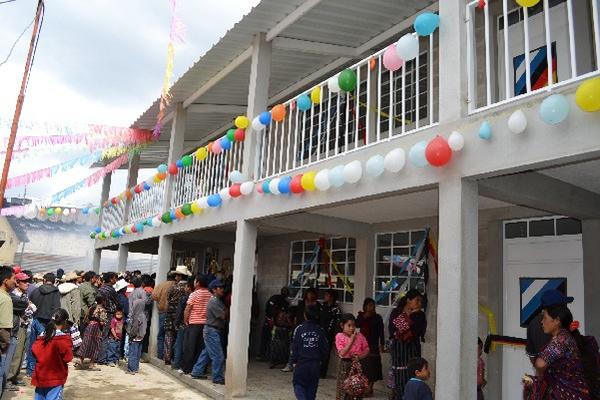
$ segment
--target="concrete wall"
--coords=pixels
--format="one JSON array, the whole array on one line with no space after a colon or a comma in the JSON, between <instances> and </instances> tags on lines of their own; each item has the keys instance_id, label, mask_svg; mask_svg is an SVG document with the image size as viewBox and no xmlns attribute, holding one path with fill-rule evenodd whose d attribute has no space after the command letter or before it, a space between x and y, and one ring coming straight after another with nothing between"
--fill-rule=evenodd
<instances>
[{"instance_id":1,"label":"concrete wall","mask_svg":"<svg viewBox=\"0 0 600 400\"><path fill-rule=\"evenodd\" d=\"M14 261L16 252L20 250L20 243L17 237L12 228L5 217L0 217L0 239L6 242L0 247L0 264L12 264Z\"/></svg>"}]
</instances>

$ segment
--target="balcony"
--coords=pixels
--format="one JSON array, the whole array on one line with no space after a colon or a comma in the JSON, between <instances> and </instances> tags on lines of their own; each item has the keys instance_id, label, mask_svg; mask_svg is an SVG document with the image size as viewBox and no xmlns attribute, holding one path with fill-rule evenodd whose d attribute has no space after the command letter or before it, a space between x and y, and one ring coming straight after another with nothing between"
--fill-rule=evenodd
<instances>
[{"instance_id":1,"label":"balcony","mask_svg":"<svg viewBox=\"0 0 600 400\"><path fill-rule=\"evenodd\" d=\"M478 7L479 1L469 1L466 7L468 94L468 113L475 113L559 86L568 84L597 74L600 63L600 53L599 0L543 0L533 7L527 8L518 7L512 0L489 0L483 9Z\"/></svg>"}]
</instances>

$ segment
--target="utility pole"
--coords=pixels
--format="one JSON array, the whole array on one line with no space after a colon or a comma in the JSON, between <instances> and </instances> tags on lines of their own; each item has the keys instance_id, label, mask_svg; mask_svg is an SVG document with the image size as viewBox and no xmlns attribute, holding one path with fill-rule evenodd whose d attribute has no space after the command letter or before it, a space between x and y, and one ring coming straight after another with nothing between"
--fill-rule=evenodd
<instances>
[{"instance_id":1,"label":"utility pole","mask_svg":"<svg viewBox=\"0 0 600 400\"><path fill-rule=\"evenodd\" d=\"M2 172L2 176L0 182L0 210L3 206L4 197L13 150L24 100L31 67L40 31L40 22L44 9L44 4L43 0L38 0L36 15L28 54L19 94L17 100L14 116L12 122L11 131L5 156L4 164Z\"/></svg>"}]
</instances>

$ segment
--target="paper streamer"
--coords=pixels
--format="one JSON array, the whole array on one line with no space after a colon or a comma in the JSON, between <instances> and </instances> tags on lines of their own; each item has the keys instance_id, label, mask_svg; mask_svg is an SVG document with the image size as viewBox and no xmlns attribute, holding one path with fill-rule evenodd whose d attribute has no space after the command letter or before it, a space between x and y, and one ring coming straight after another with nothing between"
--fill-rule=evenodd
<instances>
[{"instance_id":1,"label":"paper streamer","mask_svg":"<svg viewBox=\"0 0 600 400\"><path fill-rule=\"evenodd\" d=\"M98 151L91 154L86 155L60 163L53 166L34 171L29 173L14 177L8 179L6 188L9 189L26 185L40 181L40 180L54 176L60 172L65 172L77 166L81 166L93 163L101 159L102 153Z\"/></svg>"},{"instance_id":2,"label":"paper streamer","mask_svg":"<svg viewBox=\"0 0 600 400\"><path fill-rule=\"evenodd\" d=\"M25 210L25 206L20 205L22 206L13 206L5 208L0 209L0 215L3 216L20 216L24 214Z\"/></svg>"},{"instance_id":3,"label":"paper streamer","mask_svg":"<svg viewBox=\"0 0 600 400\"><path fill-rule=\"evenodd\" d=\"M486 305L480 304L479 305L479 311L486 315L488 324L488 329L490 334L495 335L497 335L497 328L495 315L493 311L488 307ZM496 350L496 344L492 342L491 346L491 350L494 351Z\"/></svg>"}]
</instances>

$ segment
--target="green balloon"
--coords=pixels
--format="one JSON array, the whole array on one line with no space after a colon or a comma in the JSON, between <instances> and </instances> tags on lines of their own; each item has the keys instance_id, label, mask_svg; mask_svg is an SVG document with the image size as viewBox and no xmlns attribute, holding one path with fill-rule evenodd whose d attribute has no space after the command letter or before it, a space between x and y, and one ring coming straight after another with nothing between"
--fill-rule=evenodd
<instances>
[{"instance_id":1,"label":"green balloon","mask_svg":"<svg viewBox=\"0 0 600 400\"><path fill-rule=\"evenodd\" d=\"M182 157L182 164L186 167L188 167L192 165L193 161L192 157L190 155L186 155Z\"/></svg>"},{"instance_id":2,"label":"green balloon","mask_svg":"<svg viewBox=\"0 0 600 400\"><path fill-rule=\"evenodd\" d=\"M49 208L47 211L47 215L50 216L54 215L54 210L53 208Z\"/></svg>"},{"instance_id":3,"label":"green balloon","mask_svg":"<svg viewBox=\"0 0 600 400\"><path fill-rule=\"evenodd\" d=\"M100 212L100 208L95 208L94 210L96 214L99 214Z\"/></svg>"},{"instance_id":4,"label":"green balloon","mask_svg":"<svg viewBox=\"0 0 600 400\"><path fill-rule=\"evenodd\" d=\"M185 203L181 208L181 212L185 215L187 216L192 214L191 205L190 203Z\"/></svg>"},{"instance_id":5,"label":"green balloon","mask_svg":"<svg viewBox=\"0 0 600 400\"><path fill-rule=\"evenodd\" d=\"M114 238L118 237L117 236L117 235L116 231L112 231L111 233L111 237Z\"/></svg>"},{"instance_id":6,"label":"green balloon","mask_svg":"<svg viewBox=\"0 0 600 400\"><path fill-rule=\"evenodd\" d=\"M90 238L93 239L97 238L96 237L96 233L95 232L91 232L90 234Z\"/></svg>"},{"instance_id":7,"label":"green balloon","mask_svg":"<svg viewBox=\"0 0 600 400\"><path fill-rule=\"evenodd\" d=\"M230 129L227 131L227 135L226 135L229 141L234 142L235 140L235 129Z\"/></svg>"},{"instance_id":8,"label":"green balloon","mask_svg":"<svg viewBox=\"0 0 600 400\"><path fill-rule=\"evenodd\" d=\"M350 69L346 69L339 74L338 78L338 82L339 86L342 90L347 92L354 91L357 85L357 80L356 73Z\"/></svg>"},{"instance_id":9,"label":"green balloon","mask_svg":"<svg viewBox=\"0 0 600 400\"><path fill-rule=\"evenodd\" d=\"M171 223L172 221L170 214L170 212L166 212L162 215L161 219L163 223Z\"/></svg>"}]
</instances>

